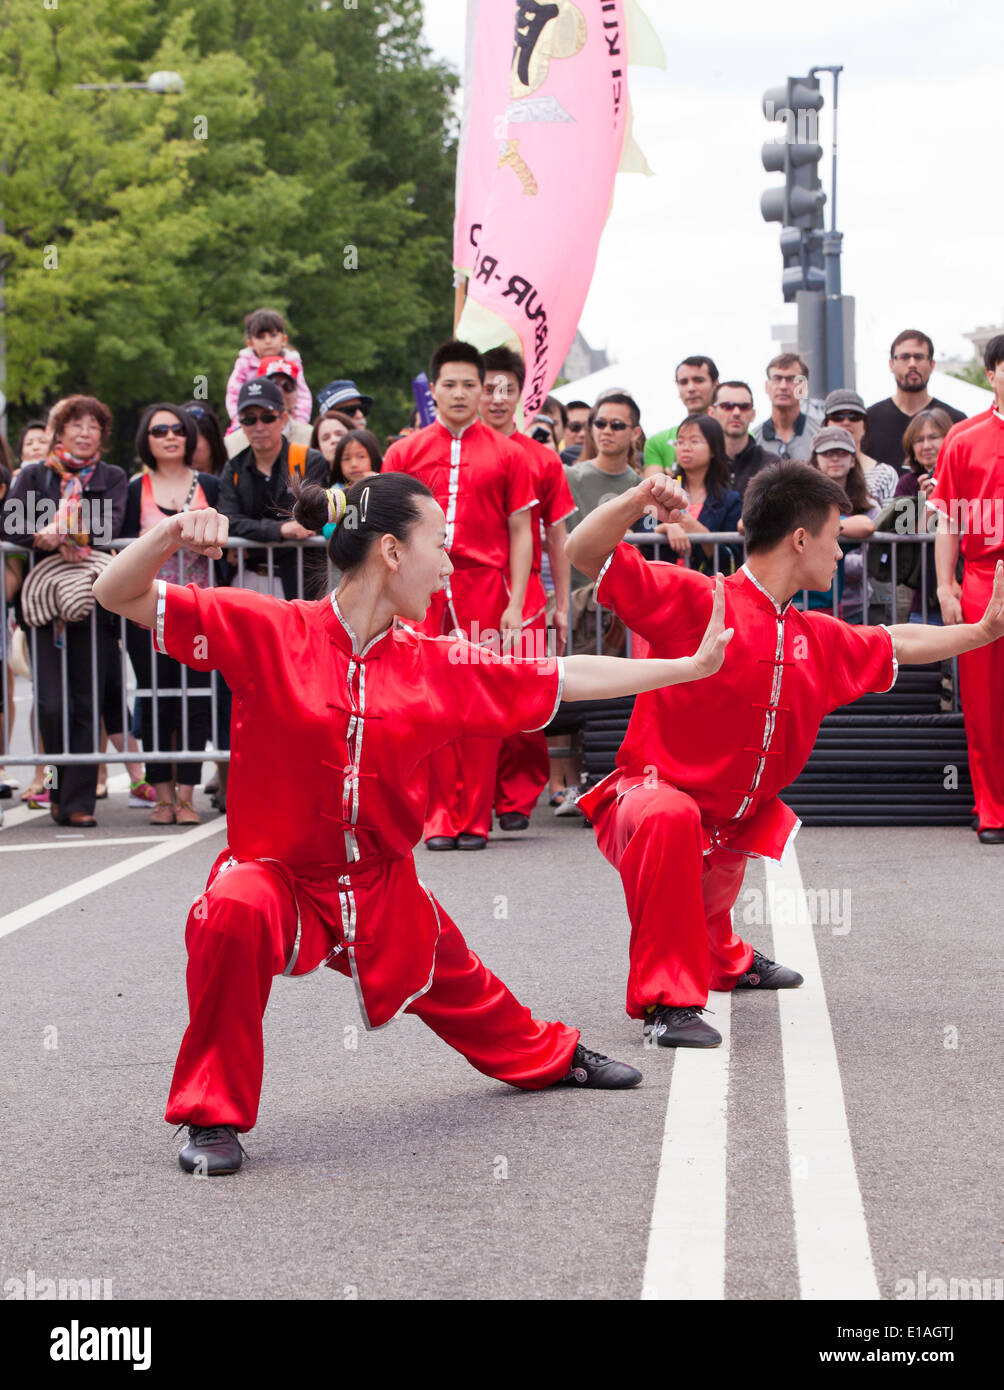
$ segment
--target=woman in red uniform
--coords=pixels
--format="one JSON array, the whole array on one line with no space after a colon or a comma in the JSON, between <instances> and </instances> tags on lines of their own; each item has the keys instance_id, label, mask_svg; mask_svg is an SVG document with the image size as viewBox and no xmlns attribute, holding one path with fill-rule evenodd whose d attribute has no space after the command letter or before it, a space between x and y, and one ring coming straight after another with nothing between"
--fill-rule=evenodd
<instances>
[{"instance_id":1,"label":"woman in red uniform","mask_svg":"<svg viewBox=\"0 0 1004 1390\"><path fill-rule=\"evenodd\" d=\"M626 661L597 656L520 661L487 652L458 637L431 638L393 622L396 616L419 623L451 572L444 513L424 484L407 474L384 474L355 484L347 493L302 486L294 516L313 530L331 510L330 559L344 574L336 592L319 601L285 601L239 589L184 588L155 579L166 559L182 547L217 559L227 541L227 520L210 508L169 517L122 552L100 577L94 592L105 608L153 628L158 649L198 670L219 669L233 693L232 758L228 798L228 842L186 924L190 1021L176 1065L166 1118L190 1128L179 1162L188 1171L229 1174L240 1166L239 1134L256 1122L263 1068L262 1017L275 974L300 976L325 965L352 977L366 1028L379 1028L406 1011L417 1015L483 1073L523 1089L564 1083L606 1088L637 1085L640 1072L580 1047L578 1031L561 1023L537 1021L468 949L456 925L417 879L411 851L422 835L431 755L453 738L501 736L548 723L559 700L608 698L702 677L717 670L732 632L723 631L721 594L695 656L671 661ZM268 808L261 806L260 786L270 787Z\"/></svg>"}]
</instances>

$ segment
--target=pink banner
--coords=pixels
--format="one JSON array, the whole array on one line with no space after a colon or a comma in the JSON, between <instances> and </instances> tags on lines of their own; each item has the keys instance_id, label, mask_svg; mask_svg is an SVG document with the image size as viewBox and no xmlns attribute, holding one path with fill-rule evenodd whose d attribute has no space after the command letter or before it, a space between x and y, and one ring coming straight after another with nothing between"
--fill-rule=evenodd
<instances>
[{"instance_id":1,"label":"pink banner","mask_svg":"<svg viewBox=\"0 0 1004 1390\"><path fill-rule=\"evenodd\" d=\"M609 209L628 122L627 38L622 0L554 0L550 3L513 3L509 0L469 0L467 65L462 139L458 165L454 263L470 276L458 336L484 348L518 337L528 369L523 404L528 414L537 410L552 386L572 342L591 281L599 240Z\"/></svg>"}]
</instances>

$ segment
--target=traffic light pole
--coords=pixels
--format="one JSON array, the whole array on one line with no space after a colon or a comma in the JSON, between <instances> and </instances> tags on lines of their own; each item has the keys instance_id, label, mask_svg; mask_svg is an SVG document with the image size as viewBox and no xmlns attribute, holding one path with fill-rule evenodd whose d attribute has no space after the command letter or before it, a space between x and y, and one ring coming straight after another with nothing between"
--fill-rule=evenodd
<instances>
[{"instance_id":1,"label":"traffic light pole","mask_svg":"<svg viewBox=\"0 0 1004 1390\"><path fill-rule=\"evenodd\" d=\"M830 230L822 234L822 252L825 280L825 361L824 394L843 386L853 387L853 380L845 379L844 306L841 284L841 265L842 233L837 230L837 150L838 76L843 67L839 66L821 67L810 69L811 76L824 71L829 72L833 79L833 114L831 190L829 199L831 218Z\"/></svg>"}]
</instances>

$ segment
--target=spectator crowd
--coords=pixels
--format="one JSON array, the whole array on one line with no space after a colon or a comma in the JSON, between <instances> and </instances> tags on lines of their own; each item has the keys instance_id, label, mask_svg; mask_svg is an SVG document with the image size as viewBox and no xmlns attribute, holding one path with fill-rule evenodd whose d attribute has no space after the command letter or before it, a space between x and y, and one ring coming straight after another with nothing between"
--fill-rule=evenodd
<instances>
[{"instance_id":1,"label":"spectator crowd","mask_svg":"<svg viewBox=\"0 0 1004 1390\"><path fill-rule=\"evenodd\" d=\"M155 648L153 633L103 612L88 590L118 542L145 534L164 517L211 506L227 516L234 545L218 562L184 554L166 561L160 577L175 583L233 585L286 599L320 597L331 585L330 567L319 533L292 519L297 481L344 489L387 468L421 471L423 433L419 410L384 444L368 426L375 401L347 376L330 381L314 396L281 314L266 308L250 313L225 393L226 421L204 400L150 403L138 425L133 476L105 460L113 419L109 405L87 394L69 395L23 427L14 450L0 437L0 516L5 547L0 575L6 718L0 728L0 762L13 732L15 672L32 679L34 776L24 789L0 767L0 795L46 810L59 825L94 826L96 802L107 795L107 768L99 763L109 744L128 760L129 802L161 826L199 823L196 795L204 752L229 749L230 694L221 678L184 667ZM592 581L567 565L566 534L605 501L653 474L668 474L684 486L690 503L677 522L644 522L644 554L707 573L732 573L744 563L742 501L750 481L773 460L802 460L841 484L850 505L841 520L841 560L830 593L805 593L799 603L832 611L845 621L948 621L952 598L935 575L933 546L924 546L893 576L879 544L865 557L860 546L877 532L923 533L930 526L927 502L946 440L966 417L927 390L936 359L929 335L907 328L892 340L889 365L895 384L889 397L869 405L850 386L813 398L807 365L797 353L780 353L765 366L770 416L756 422L753 392L745 379L723 377L709 355L688 355L676 366L677 422L645 421L628 387L606 391L595 401L548 399L536 417L518 421L524 363L507 348L468 354L472 382L447 383L468 414L499 441L485 444L524 472L528 502L514 509L496 561L510 597L500 625L551 636L558 650L624 652L629 637L612 615L597 612ZM547 747L514 741L500 756L493 805L503 828L521 829L543 782L556 815L576 815L580 776L572 734L553 733ZM227 762L222 758L207 789L217 810L226 810ZM441 421L467 428L436 393L436 369L458 362L434 358L433 389ZM1004 362L1004 337L986 348L989 374ZM80 758L54 766L46 755ZM128 664L136 692L130 709Z\"/></svg>"}]
</instances>

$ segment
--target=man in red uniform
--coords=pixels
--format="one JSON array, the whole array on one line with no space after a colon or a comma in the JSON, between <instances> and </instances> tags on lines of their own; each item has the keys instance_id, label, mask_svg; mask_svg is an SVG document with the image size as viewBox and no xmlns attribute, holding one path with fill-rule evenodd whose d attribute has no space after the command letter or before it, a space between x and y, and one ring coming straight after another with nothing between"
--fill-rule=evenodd
<instances>
[{"instance_id":1,"label":"man in red uniform","mask_svg":"<svg viewBox=\"0 0 1004 1390\"><path fill-rule=\"evenodd\" d=\"M992 597L979 623L943 628L919 625L851 626L820 611L801 612L791 605L796 592L828 589L841 554L837 541L848 500L838 485L807 464L779 462L759 471L746 489L743 516L748 561L725 581L726 623L736 631L720 671L697 687L680 687L638 697L615 771L579 801L593 823L601 850L621 873L631 925L627 1011L660 1046L717 1047L722 1037L700 1017L709 989L796 987L803 977L769 960L732 932L731 912L749 857L780 858L800 822L777 794L801 773L825 714L865 693L889 690L901 663L936 661L992 643L1004 632L1004 565L999 566ZM572 534L567 546L572 564L598 581L597 598L650 643L652 656L667 657L684 649L710 612L712 580L692 570L648 561L620 538L650 509L665 523L686 504L686 494L667 479L653 477L594 511Z\"/></svg>"},{"instance_id":2,"label":"man in red uniform","mask_svg":"<svg viewBox=\"0 0 1004 1390\"><path fill-rule=\"evenodd\" d=\"M532 559L531 512L536 500L532 479L520 450L477 418L485 372L482 356L469 344L452 340L435 351L428 372L438 421L391 445L385 457L382 472L406 472L428 485L447 517L447 547L454 569L445 590L435 595L420 630L433 637L454 631L478 644L486 632L519 635ZM430 850L484 849L489 835L499 742L493 739L461 739L434 755L429 803L423 835Z\"/></svg>"},{"instance_id":3,"label":"man in red uniform","mask_svg":"<svg viewBox=\"0 0 1004 1390\"><path fill-rule=\"evenodd\" d=\"M481 418L489 427L521 448L532 479L537 501L532 517L533 556L523 615L522 654L542 655L547 639L546 605L547 597L541 580L542 528L554 585L556 650L562 656L567 641L570 567L564 547L566 536L565 519L577 510L558 453L515 428L515 413L525 381L525 365L521 356L504 346L485 353L486 376L480 403ZM542 733L522 733L503 740L499 754L494 803L502 831L526 830L531 812L550 777L550 761L547 740Z\"/></svg>"},{"instance_id":4,"label":"man in red uniform","mask_svg":"<svg viewBox=\"0 0 1004 1390\"><path fill-rule=\"evenodd\" d=\"M1004 556L1004 334L990 339L983 355L988 379L995 396L992 410L946 438L937 464L935 485L927 503L944 514L935 542L938 594L944 623L950 626L975 620L983 610L992 591L997 561ZM989 844L1004 843L1004 651L997 645L968 652L959 659L960 685L980 841ZM961 588L954 578L962 533L963 577Z\"/></svg>"}]
</instances>

